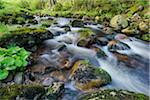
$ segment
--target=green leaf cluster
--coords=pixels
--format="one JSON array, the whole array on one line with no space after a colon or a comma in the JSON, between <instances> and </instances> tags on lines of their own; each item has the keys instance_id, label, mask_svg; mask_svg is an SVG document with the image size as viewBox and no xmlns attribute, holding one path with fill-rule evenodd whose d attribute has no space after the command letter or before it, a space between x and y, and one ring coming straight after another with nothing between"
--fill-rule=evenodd
<instances>
[{"instance_id":1,"label":"green leaf cluster","mask_svg":"<svg viewBox=\"0 0 150 100\"><path fill-rule=\"evenodd\" d=\"M7 49L3 48L0 48L0 80L2 80L6 78L7 78L8 74L9 76L9 71L15 70L17 69L21 70L25 68L25 65L26 67L28 63L27 60L28 56L29 58L30 53L23 48L21 48L17 46L15 47L11 47Z\"/></svg>"}]
</instances>

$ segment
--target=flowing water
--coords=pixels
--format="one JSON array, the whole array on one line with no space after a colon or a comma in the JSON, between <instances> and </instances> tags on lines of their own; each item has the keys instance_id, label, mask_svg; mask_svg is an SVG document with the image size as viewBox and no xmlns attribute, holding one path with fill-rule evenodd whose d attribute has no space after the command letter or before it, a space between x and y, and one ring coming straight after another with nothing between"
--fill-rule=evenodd
<instances>
[{"instance_id":1,"label":"flowing water","mask_svg":"<svg viewBox=\"0 0 150 100\"><path fill-rule=\"evenodd\" d=\"M100 48L106 53L107 57L108 58L102 59L104 58L98 58L95 51L91 49L77 46L77 42L79 37L79 35L76 31L81 29L83 28L79 28L71 27L70 25L71 31L69 32L65 32L64 29L59 26L68 25L69 23L72 19L62 18L55 18L55 20L57 20L58 25L53 25L48 28L47 29L53 33L60 31L64 32L64 34L57 35L52 39L44 41L46 45L52 50L59 54L58 49L60 46L65 45L67 49L67 50L72 56L73 57L71 58L76 57L84 59L89 59L91 63L102 68L108 72L112 78L112 82L108 85L103 88L123 89L146 94L146 95L150 95L149 92L150 88L149 87L149 44L137 39L133 38L126 39L120 40L122 42L128 45L131 49L129 50L120 50L116 51L120 54L124 54L127 55L130 59L128 60L131 60L131 64L133 63L135 65L133 66L129 64L128 65L128 61L125 63L120 62L116 56L111 52L108 50L108 46L98 46L98 48ZM92 29L99 30L102 25L96 24L88 24L84 26ZM69 88L73 91L77 91L76 90L71 83L66 83L65 88Z\"/></svg>"}]
</instances>

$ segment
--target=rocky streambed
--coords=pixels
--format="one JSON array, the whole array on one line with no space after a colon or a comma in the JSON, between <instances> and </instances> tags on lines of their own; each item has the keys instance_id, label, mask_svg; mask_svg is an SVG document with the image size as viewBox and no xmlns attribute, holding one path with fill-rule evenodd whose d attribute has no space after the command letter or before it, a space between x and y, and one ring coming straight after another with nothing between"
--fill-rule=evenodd
<instances>
[{"instance_id":1,"label":"rocky streambed","mask_svg":"<svg viewBox=\"0 0 150 100\"><path fill-rule=\"evenodd\" d=\"M103 25L98 24L94 22L85 20L77 20L69 18L57 18L48 16L44 17L35 16L34 22L38 22L35 24L27 23L20 26L19 30L12 31L13 35L10 37L4 38L0 43L1 46L4 47L15 44L16 45L24 47L28 51L32 52L30 60L25 72L12 72L8 77L8 78L0 82L0 99L5 100L5 99L24 100L71 100L69 99L78 100L88 100L92 99L97 100L123 100L121 99L130 100L149 100L149 53L148 55L149 48L149 43L130 36L127 36L126 32L117 31L126 26L126 21L122 20L118 23L114 22L121 16L117 16L111 23L114 28ZM135 31L130 33L136 33Z\"/></svg>"}]
</instances>

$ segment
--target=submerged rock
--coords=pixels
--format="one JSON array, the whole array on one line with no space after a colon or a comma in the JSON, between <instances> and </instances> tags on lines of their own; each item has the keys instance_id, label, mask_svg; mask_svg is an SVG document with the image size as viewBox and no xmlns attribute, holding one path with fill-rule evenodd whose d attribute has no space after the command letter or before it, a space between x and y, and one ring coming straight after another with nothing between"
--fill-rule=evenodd
<instances>
[{"instance_id":1,"label":"submerged rock","mask_svg":"<svg viewBox=\"0 0 150 100\"><path fill-rule=\"evenodd\" d=\"M113 17L110 22L111 27L112 27L118 30L122 28L126 28L128 25L128 21L121 15L117 15Z\"/></svg>"},{"instance_id":2,"label":"submerged rock","mask_svg":"<svg viewBox=\"0 0 150 100\"><path fill-rule=\"evenodd\" d=\"M77 100L149 100L149 97L143 94L131 92L124 90L111 90L107 89L109 90L102 90L95 92L86 93L79 96Z\"/></svg>"},{"instance_id":3,"label":"submerged rock","mask_svg":"<svg viewBox=\"0 0 150 100\"><path fill-rule=\"evenodd\" d=\"M84 22L80 20L74 20L73 22L72 20L71 26L74 27L84 27Z\"/></svg>"},{"instance_id":4,"label":"submerged rock","mask_svg":"<svg viewBox=\"0 0 150 100\"><path fill-rule=\"evenodd\" d=\"M92 89L96 88L100 88L99 87L107 84L111 82L111 78L110 76L107 72L100 68L96 68L92 65L91 65L86 61L79 61L75 62L75 63L72 69L70 75L70 79L74 81L75 81L75 87L79 89L79 90L83 90L83 91Z\"/></svg>"},{"instance_id":5,"label":"submerged rock","mask_svg":"<svg viewBox=\"0 0 150 100\"><path fill-rule=\"evenodd\" d=\"M129 50L130 48L128 45L122 42L114 40L113 40L109 42L108 45L108 50L111 51L124 50Z\"/></svg>"}]
</instances>

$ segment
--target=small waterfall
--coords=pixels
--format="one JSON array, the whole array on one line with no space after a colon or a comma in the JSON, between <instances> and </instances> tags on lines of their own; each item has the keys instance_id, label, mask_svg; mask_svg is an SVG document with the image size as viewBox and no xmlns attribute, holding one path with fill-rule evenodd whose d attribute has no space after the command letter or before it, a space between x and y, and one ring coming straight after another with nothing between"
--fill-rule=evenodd
<instances>
[{"instance_id":1,"label":"small waterfall","mask_svg":"<svg viewBox=\"0 0 150 100\"><path fill-rule=\"evenodd\" d=\"M132 40L126 39L127 40L122 40L122 42L123 42L130 46L131 50L130 52L140 55L148 59L149 59L150 54L149 51L149 44L144 43L144 42L137 39L132 38Z\"/></svg>"}]
</instances>

